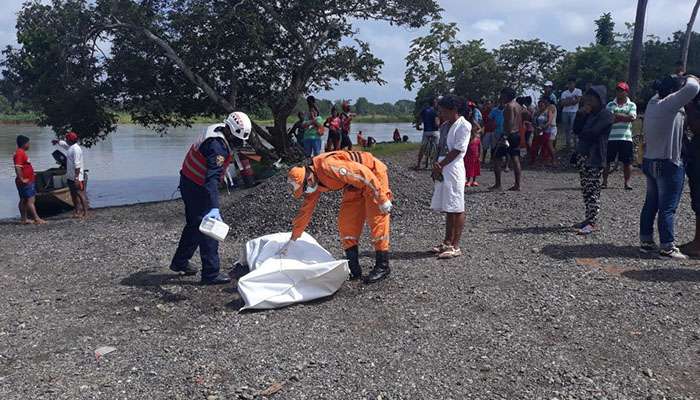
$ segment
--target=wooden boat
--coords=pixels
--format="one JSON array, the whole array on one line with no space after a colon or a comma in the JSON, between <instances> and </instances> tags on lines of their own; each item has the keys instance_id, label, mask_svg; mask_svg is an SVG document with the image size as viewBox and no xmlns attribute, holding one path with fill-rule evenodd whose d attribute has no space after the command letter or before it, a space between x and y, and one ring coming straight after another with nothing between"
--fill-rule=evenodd
<instances>
[{"instance_id":1,"label":"wooden boat","mask_svg":"<svg viewBox=\"0 0 700 400\"><path fill-rule=\"evenodd\" d=\"M74 206L66 180L65 175L67 170L60 168L53 168L36 173L36 189L37 191L35 203L37 211L40 215L53 215L73 209Z\"/></svg>"}]
</instances>

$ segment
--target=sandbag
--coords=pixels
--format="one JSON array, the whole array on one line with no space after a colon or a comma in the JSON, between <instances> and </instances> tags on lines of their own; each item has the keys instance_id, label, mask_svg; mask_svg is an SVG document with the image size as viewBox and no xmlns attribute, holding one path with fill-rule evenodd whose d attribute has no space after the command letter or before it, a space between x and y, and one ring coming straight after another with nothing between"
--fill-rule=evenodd
<instances>
[{"instance_id":1,"label":"sandbag","mask_svg":"<svg viewBox=\"0 0 700 400\"><path fill-rule=\"evenodd\" d=\"M275 255L291 237L291 233L278 233L251 240L246 243L244 254L239 263L249 268L250 272L238 280L238 291L245 303L241 310L252 309L272 309L329 296L335 293L349 277L349 269L347 260L337 260L312 237L306 233L290 246L286 255L282 256Z\"/></svg>"}]
</instances>

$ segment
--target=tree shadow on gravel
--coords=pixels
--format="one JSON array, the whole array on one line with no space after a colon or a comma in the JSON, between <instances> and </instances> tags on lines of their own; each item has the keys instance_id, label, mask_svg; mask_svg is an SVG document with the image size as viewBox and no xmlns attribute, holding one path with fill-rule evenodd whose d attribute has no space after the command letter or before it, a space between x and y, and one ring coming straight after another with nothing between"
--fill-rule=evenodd
<instances>
[{"instance_id":1,"label":"tree shadow on gravel","mask_svg":"<svg viewBox=\"0 0 700 400\"><path fill-rule=\"evenodd\" d=\"M541 253L558 260L565 260L575 258L594 258L603 257L630 258L638 259L651 257L645 257L639 252L639 248L635 246L619 246L611 244L581 244L579 245L546 245L541 249Z\"/></svg>"},{"instance_id":2,"label":"tree shadow on gravel","mask_svg":"<svg viewBox=\"0 0 700 400\"><path fill-rule=\"evenodd\" d=\"M140 271L130 275L122 280L120 284L125 286L136 287L160 296L162 301L167 302L177 302L190 299L188 297L181 294L171 292L162 287L165 285L186 286L197 286L202 284L197 282L182 280L181 276L174 274L162 274L145 271Z\"/></svg>"},{"instance_id":3,"label":"tree shadow on gravel","mask_svg":"<svg viewBox=\"0 0 700 400\"><path fill-rule=\"evenodd\" d=\"M548 227L534 226L533 227L517 228L512 228L490 231L489 234L547 234L552 233L571 232L572 228L568 227L552 226Z\"/></svg>"},{"instance_id":4,"label":"tree shadow on gravel","mask_svg":"<svg viewBox=\"0 0 700 400\"><path fill-rule=\"evenodd\" d=\"M623 272L621 275L627 278L644 282L666 282L670 283L677 282L700 282L700 270L681 268L661 268L663 269L641 270L632 270Z\"/></svg>"}]
</instances>

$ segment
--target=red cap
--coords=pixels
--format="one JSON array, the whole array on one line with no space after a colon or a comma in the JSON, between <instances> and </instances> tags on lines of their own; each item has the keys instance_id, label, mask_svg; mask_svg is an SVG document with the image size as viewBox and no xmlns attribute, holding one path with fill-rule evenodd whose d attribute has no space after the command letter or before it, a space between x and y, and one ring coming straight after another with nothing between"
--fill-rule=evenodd
<instances>
[{"instance_id":1,"label":"red cap","mask_svg":"<svg viewBox=\"0 0 700 400\"><path fill-rule=\"evenodd\" d=\"M78 140L78 135L74 132L70 132L66 134L66 140L70 142L77 142Z\"/></svg>"},{"instance_id":2,"label":"red cap","mask_svg":"<svg viewBox=\"0 0 700 400\"><path fill-rule=\"evenodd\" d=\"M476 107L476 104L472 101L468 101L467 104L467 106L472 107Z\"/></svg>"},{"instance_id":3,"label":"red cap","mask_svg":"<svg viewBox=\"0 0 700 400\"><path fill-rule=\"evenodd\" d=\"M628 84L625 82L620 82L616 85L616 89L618 89L622 90L626 92L629 92L630 89Z\"/></svg>"}]
</instances>

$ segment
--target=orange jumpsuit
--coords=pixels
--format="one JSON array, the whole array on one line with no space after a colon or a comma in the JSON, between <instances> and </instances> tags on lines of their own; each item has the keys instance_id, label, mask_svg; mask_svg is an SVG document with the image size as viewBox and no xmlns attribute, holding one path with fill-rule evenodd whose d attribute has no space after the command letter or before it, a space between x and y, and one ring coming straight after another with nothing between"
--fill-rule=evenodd
<instances>
[{"instance_id":1,"label":"orange jumpsuit","mask_svg":"<svg viewBox=\"0 0 700 400\"><path fill-rule=\"evenodd\" d=\"M318 191L305 195L301 209L293 222L292 239L298 239L307 227L320 197L323 192L343 190L343 196L338 219L340 237L345 250L357 246L365 223L369 224L371 237L377 251L389 251L390 219L389 214L382 214L378 206L393 198L388 183L387 166L369 153L353 151L337 151L323 154L313 158L313 168L318 180Z\"/></svg>"}]
</instances>

